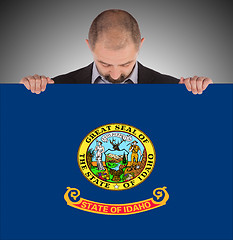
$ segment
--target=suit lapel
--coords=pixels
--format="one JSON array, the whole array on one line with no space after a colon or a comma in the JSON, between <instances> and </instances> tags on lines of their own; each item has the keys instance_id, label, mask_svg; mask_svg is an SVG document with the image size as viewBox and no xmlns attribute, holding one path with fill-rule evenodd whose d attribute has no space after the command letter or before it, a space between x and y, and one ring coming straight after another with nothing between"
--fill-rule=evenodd
<instances>
[{"instance_id":1,"label":"suit lapel","mask_svg":"<svg viewBox=\"0 0 233 240\"><path fill-rule=\"evenodd\" d=\"M79 78L76 78L76 83L83 84L91 84L92 75L93 65L93 61L92 63L83 69L82 74L77 77Z\"/></svg>"},{"instance_id":2,"label":"suit lapel","mask_svg":"<svg viewBox=\"0 0 233 240\"><path fill-rule=\"evenodd\" d=\"M146 70L146 69L143 65L138 62L138 83L141 84L147 84L151 83L151 81L147 71Z\"/></svg>"}]
</instances>

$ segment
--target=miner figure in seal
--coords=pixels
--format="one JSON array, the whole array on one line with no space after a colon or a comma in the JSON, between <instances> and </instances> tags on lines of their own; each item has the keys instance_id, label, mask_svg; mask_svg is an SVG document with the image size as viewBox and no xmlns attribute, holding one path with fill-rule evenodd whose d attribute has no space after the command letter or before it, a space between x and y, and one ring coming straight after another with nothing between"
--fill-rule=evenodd
<instances>
[{"instance_id":1,"label":"miner figure in seal","mask_svg":"<svg viewBox=\"0 0 233 240\"><path fill-rule=\"evenodd\" d=\"M138 150L141 156L142 154L142 153L139 146L137 144L138 142L137 141L133 141L129 149L129 152L132 152L131 157L131 167L136 167L138 163Z\"/></svg>"}]
</instances>

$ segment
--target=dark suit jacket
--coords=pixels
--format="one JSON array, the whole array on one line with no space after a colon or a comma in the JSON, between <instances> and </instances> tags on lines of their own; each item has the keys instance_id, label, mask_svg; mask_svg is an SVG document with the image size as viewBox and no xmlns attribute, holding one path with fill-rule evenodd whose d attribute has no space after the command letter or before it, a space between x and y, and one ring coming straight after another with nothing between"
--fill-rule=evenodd
<instances>
[{"instance_id":1,"label":"dark suit jacket","mask_svg":"<svg viewBox=\"0 0 233 240\"><path fill-rule=\"evenodd\" d=\"M143 65L138 62L138 83L141 84L176 84L180 81L179 80L173 77L166 75L161 74L153 70L143 66ZM89 84L91 83L92 75L93 63L92 63L86 67L80 69L69 73L67 74L61 75L54 78L52 79L54 80L56 84Z\"/></svg>"}]
</instances>

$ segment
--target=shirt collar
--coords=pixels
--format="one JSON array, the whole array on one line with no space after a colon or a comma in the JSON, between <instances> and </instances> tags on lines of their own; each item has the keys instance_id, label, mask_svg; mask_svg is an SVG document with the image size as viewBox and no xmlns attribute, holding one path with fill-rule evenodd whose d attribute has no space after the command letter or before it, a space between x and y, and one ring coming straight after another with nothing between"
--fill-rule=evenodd
<instances>
[{"instance_id":1,"label":"shirt collar","mask_svg":"<svg viewBox=\"0 0 233 240\"><path fill-rule=\"evenodd\" d=\"M99 76L101 79L99 83L100 84L112 84L111 82L107 81L104 77L99 74L101 73L99 73L95 63L94 61L92 75L92 79L91 83L94 84L95 81ZM133 70L129 76L128 77L122 84L123 84L129 79L135 84L139 83L138 82L138 63L137 60Z\"/></svg>"}]
</instances>

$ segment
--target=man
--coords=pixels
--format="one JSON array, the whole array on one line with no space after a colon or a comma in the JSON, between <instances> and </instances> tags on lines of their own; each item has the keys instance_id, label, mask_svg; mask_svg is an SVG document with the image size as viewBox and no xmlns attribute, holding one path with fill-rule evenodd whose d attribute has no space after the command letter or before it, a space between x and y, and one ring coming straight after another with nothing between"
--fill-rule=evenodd
<instances>
[{"instance_id":1,"label":"man","mask_svg":"<svg viewBox=\"0 0 233 240\"><path fill-rule=\"evenodd\" d=\"M88 66L70 73L59 76L52 79L48 77L36 75L23 78L20 83L24 84L26 88L34 93L38 94L42 91L45 91L47 84L59 83L84 84L105 84L110 83L127 84L131 83L138 84L155 84L159 83L172 84L185 84L187 89L195 94L202 94L209 84L213 83L211 79L204 77L198 77L196 76L184 79L182 76L180 80L173 77L161 74L151 69L145 67L137 61L138 54L144 40L141 36L140 30L137 21L126 11L113 9L104 11L95 18L89 30L88 39L86 42L93 55L94 60L95 61Z\"/></svg>"},{"instance_id":2,"label":"man","mask_svg":"<svg viewBox=\"0 0 233 240\"><path fill-rule=\"evenodd\" d=\"M140 148L137 144L137 141L133 141L131 147L130 145L129 151L132 152L131 157L131 169L134 165L135 167L138 163L138 152L139 150L141 156L142 154Z\"/></svg>"}]
</instances>

